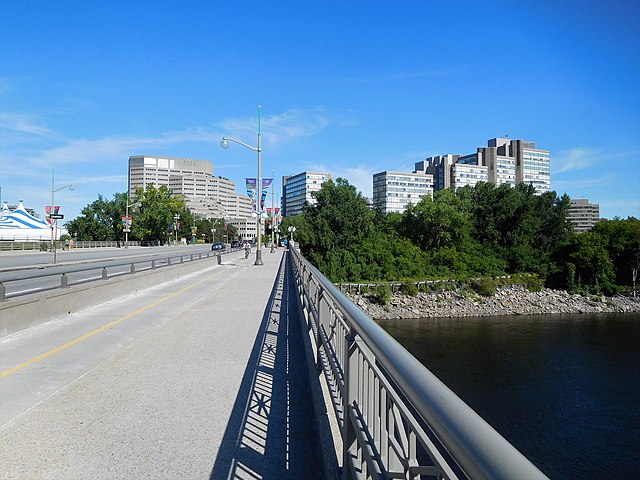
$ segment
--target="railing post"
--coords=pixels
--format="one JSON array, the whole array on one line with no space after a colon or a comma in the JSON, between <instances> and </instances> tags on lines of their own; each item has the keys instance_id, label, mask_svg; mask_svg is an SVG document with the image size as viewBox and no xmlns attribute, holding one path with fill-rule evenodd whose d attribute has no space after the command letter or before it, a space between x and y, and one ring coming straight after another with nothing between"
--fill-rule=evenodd
<instances>
[{"instance_id":1,"label":"railing post","mask_svg":"<svg viewBox=\"0 0 640 480\"><path fill-rule=\"evenodd\" d=\"M68 288L68 277L66 273L63 273L61 276L61 288Z\"/></svg>"},{"instance_id":2,"label":"railing post","mask_svg":"<svg viewBox=\"0 0 640 480\"><path fill-rule=\"evenodd\" d=\"M167 266L170 266L171 264L171 258L170 256L167 260Z\"/></svg>"},{"instance_id":3,"label":"railing post","mask_svg":"<svg viewBox=\"0 0 640 480\"><path fill-rule=\"evenodd\" d=\"M180 263L183 263L183 257L181 254L180 259Z\"/></svg>"},{"instance_id":4,"label":"railing post","mask_svg":"<svg viewBox=\"0 0 640 480\"><path fill-rule=\"evenodd\" d=\"M6 289L5 285L1 282L0 283L0 301L5 301Z\"/></svg>"},{"instance_id":5,"label":"railing post","mask_svg":"<svg viewBox=\"0 0 640 480\"><path fill-rule=\"evenodd\" d=\"M358 355L354 355L355 347L355 333L352 329L344 338L345 343L346 359L343 367L344 369L343 401L342 410L343 417L342 430L343 454L342 463L343 473L342 480L349 480L353 479L351 469L352 462L351 455L351 447L357 441L355 430L351 421L350 414L352 403L356 398L357 382L357 367ZM356 377L352 383L351 379L352 374Z\"/></svg>"},{"instance_id":6,"label":"railing post","mask_svg":"<svg viewBox=\"0 0 640 480\"><path fill-rule=\"evenodd\" d=\"M130 269L130 273L133 273L131 274L135 273L135 265L136 264L132 263Z\"/></svg>"},{"instance_id":7,"label":"railing post","mask_svg":"<svg viewBox=\"0 0 640 480\"><path fill-rule=\"evenodd\" d=\"M218 254L217 257L217 264L220 265L222 264L222 259L220 254Z\"/></svg>"},{"instance_id":8,"label":"railing post","mask_svg":"<svg viewBox=\"0 0 640 480\"><path fill-rule=\"evenodd\" d=\"M103 267L102 270L102 279L104 280L108 279L108 276L106 267Z\"/></svg>"},{"instance_id":9,"label":"railing post","mask_svg":"<svg viewBox=\"0 0 640 480\"><path fill-rule=\"evenodd\" d=\"M321 332L322 318L330 314L326 301L323 302L324 298L324 290L322 286L318 285L317 303L314 307L318 315L316 327L316 332L314 332L316 352L316 371L321 372L323 369L321 353L322 343ZM313 316L312 310L308 307L309 315ZM322 304L327 305L327 308L323 309ZM307 290L310 294L310 289L308 286ZM311 276L309 276L310 281Z\"/></svg>"},{"instance_id":10,"label":"railing post","mask_svg":"<svg viewBox=\"0 0 640 480\"><path fill-rule=\"evenodd\" d=\"M155 261L156 260L152 260L151 265L151 269L155 269L156 268Z\"/></svg>"}]
</instances>

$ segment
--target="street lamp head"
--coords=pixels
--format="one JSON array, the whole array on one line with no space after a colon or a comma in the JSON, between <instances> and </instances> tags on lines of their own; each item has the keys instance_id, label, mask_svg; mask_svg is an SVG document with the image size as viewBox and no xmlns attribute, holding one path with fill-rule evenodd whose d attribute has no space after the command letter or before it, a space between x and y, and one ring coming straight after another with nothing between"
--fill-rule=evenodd
<instances>
[{"instance_id":1,"label":"street lamp head","mask_svg":"<svg viewBox=\"0 0 640 480\"><path fill-rule=\"evenodd\" d=\"M230 148L229 147L229 142L225 139L223 137L223 139L220 143L221 148L226 149Z\"/></svg>"},{"instance_id":2,"label":"street lamp head","mask_svg":"<svg viewBox=\"0 0 640 480\"><path fill-rule=\"evenodd\" d=\"M72 184L68 186L68 189L71 191L75 190L74 189L74 187Z\"/></svg>"}]
</instances>

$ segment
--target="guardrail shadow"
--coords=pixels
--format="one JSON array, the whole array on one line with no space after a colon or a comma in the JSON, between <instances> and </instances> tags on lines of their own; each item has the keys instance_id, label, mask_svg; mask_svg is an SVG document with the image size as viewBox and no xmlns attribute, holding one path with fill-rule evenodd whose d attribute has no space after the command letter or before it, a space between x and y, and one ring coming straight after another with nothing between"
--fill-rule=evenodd
<instances>
[{"instance_id":1,"label":"guardrail shadow","mask_svg":"<svg viewBox=\"0 0 640 480\"><path fill-rule=\"evenodd\" d=\"M313 414L311 392L307 371L300 319L295 298L295 285L290 284L293 280L285 275L287 259L285 255L280 265L279 272L263 317L223 439L210 476L210 480L261 479L323 479L323 466Z\"/></svg>"}]
</instances>

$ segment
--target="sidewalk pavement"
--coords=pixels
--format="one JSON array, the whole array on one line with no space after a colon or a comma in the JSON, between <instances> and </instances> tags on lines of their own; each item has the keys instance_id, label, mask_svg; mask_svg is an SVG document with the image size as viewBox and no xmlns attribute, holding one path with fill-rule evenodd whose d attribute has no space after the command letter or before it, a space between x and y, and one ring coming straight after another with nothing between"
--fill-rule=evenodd
<instances>
[{"instance_id":1,"label":"sidewalk pavement","mask_svg":"<svg viewBox=\"0 0 640 480\"><path fill-rule=\"evenodd\" d=\"M190 277L187 288L177 281L172 287L170 317L165 319L158 296L136 299L135 308L149 316L139 321L156 322L142 335L126 343L115 353L65 387L0 428L0 479L60 479L75 478L112 479L320 479L323 472L315 430L302 339L303 332L297 312L289 312L295 305L295 287L285 272L286 255L280 250L274 254L263 254L264 267L252 266L253 260L236 259L223 266ZM113 336L122 323L109 329ZM149 305L140 309L141 301Z\"/></svg>"}]
</instances>

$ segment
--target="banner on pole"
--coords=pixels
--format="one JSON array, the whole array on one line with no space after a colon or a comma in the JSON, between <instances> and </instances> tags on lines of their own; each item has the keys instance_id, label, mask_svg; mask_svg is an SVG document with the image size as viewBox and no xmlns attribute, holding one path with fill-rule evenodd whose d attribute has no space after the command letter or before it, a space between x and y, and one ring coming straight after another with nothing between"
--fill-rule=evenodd
<instances>
[{"instance_id":1,"label":"banner on pole","mask_svg":"<svg viewBox=\"0 0 640 480\"><path fill-rule=\"evenodd\" d=\"M131 216L127 217L128 216L123 216L122 218L122 222L123 230L126 232L131 232L132 222L132 218Z\"/></svg>"},{"instance_id":2,"label":"banner on pole","mask_svg":"<svg viewBox=\"0 0 640 480\"><path fill-rule=\"evenodd\" d=\"M50 205L46 205L45 208L45 213L46 221L51 224L52 223L56 223L54 220L56 219L59 212L60 206L54 206L53 209Z\"/></svg>"},{"instance_id":3,"label":"banner on pole","mask_svg":"<svg viewBox=\"0 0 640 480\"><path fill-rule=\"evenodd\" d=\"M250 198L254 198L255 194L254 193L256 190L257 186L257 182L256 178L246 178L246 184L247 194Z\"/></svg>"}]
</instances>

